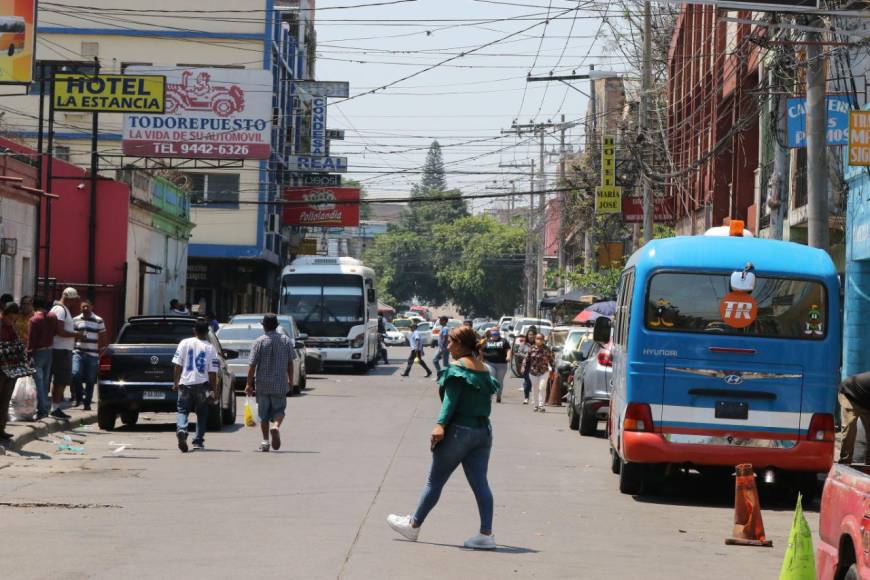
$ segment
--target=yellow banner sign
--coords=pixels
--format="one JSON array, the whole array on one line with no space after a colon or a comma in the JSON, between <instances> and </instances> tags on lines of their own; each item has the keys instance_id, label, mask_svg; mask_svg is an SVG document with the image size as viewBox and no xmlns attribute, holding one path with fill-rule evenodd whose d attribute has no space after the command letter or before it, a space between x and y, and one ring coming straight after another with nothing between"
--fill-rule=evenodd
<instances>
[{"instance_id":1,"label":"yellow banner sign","mask_svg":"<svg viewBox=\"0 0 870 580\"><path fill-rule=\"evenodd\" d=\"M870 166L870 111L850 111L849 126L848 164L851 166Z\"/></svg>"},{"instance_id":2,"label":"yellow banner sign","mask_svg":"<svg viewBox=\"0 0 870 580\"><path fill-rule=\"evenodd\" d=\"M605 187L616 187L615 172L615 142L613 136L602 136L602 146L601 169L602 174L601 185Z\"/></svg>"},{"instance_id":3,"label":"yellow banner sign","mask_svg":"<svg viewBox=\"0 0 870 580\"><path fill-rule=\"evenodd\" d=\"M101 74L97 75L77 74L55 74L53 98L55 110L68 111L163 114L165 107L165 77L153 75L137 75Z\"/></svg>"},{"instance_id":4,"label":"yellow banner sign","mask_svg":"<svg viewBox=\"0 0 870 580\"><path fill-rule=\"evenodd\" d=\"M595 197L595 213L621 213L622 209L622 188L614 186L601 186L596 188Z\"/></svg>"}]
</instances>

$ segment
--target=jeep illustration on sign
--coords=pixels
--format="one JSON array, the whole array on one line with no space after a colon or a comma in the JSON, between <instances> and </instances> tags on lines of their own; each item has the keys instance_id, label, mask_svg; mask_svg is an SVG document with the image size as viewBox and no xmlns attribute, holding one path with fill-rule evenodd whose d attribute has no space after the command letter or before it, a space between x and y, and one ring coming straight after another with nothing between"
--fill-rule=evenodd
<instances>
[{"instance_id":1,"label":"jeep illustration on sign","mask_svg":"<svg viewBox=\"0 0 870 580\"><path fill-rule=\"evenodd\" d=\"M269 71L213 68L199 68L179 69L154 66L131 66L126 70L131 74L160 74L166 76L165 115L125 114L122 147L125 155L148 157L197 158L212 159L267 159L271 152L271 89L271 76Z\"/></svg>"}]
</instances>

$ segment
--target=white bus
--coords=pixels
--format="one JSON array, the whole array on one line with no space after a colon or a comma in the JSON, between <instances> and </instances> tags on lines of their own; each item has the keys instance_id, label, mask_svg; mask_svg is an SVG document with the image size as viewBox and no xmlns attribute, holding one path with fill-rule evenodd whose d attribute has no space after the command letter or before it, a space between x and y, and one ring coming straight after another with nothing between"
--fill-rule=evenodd
<instances>
[{"instance_id":1,"label":"white bus","mask_svg":"<svg viewBox=\"0 0 870 580\"><path fill-rule=\"evenodd\" d=\"M320 349L325 365L350 365L359 372L364 373L376 363L378 351L377 313L378 305L374 288L374 271L355 259L347 257L303 256L295 260L282 271L278 313L292 316L301 332L307 335L306 344Z\"/></svg>"}]
</instances>

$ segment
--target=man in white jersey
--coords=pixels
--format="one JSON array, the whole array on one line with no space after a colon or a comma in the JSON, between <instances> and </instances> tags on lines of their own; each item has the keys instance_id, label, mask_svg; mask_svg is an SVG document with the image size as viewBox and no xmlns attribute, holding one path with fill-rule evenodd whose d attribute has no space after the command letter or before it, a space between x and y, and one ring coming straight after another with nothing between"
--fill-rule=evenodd
<instances>
[{"instance_id":1,"label":"man in white jersey","mask_svg":"<svg viewBox=\"0 0 870 580\"><path fill-rule=\"evenodd\" d=\"M192 442L195 449L203 449L208 413L208 408L211 398L217 399L217 373L219 369L219 359L215 349L208 339L209 325L207 320L199 317L194 326L194 336L180 342L173 358L174 370L174 391L178 391L177 414L177 437L179 449L185 454L188 450L188 419L190 412L196 412L196 435Z\"/></svg>"}]
</instances>

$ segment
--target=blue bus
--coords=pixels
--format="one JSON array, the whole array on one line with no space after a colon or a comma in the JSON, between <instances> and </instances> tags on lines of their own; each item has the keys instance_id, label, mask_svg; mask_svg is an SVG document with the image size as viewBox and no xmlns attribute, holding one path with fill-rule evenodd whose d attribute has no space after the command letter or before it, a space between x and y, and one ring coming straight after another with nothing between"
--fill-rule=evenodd
<instances>
[{"instance_id":1,"label":"blue bus","mask_svg":"<svg viewBox=\"0 0 870 580\"><path fill-rule=\"evenodd\" d=\"M668 469L687 468L714 473L748 462L769 480L778 474L811 497L817 487L817 474L831 469L834 449L834 412L841 353L839 279L834 265L826 252L793 243L738 236L706 236L666 238L648 243L631 257L621 275L615 320L598 319L594 339L602 343L613 338L613 382L607 430L610 443L613 473L618 473L620 492L634 494L661 483Z\"/></svg>"}]
</instances>

